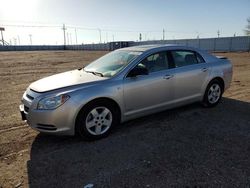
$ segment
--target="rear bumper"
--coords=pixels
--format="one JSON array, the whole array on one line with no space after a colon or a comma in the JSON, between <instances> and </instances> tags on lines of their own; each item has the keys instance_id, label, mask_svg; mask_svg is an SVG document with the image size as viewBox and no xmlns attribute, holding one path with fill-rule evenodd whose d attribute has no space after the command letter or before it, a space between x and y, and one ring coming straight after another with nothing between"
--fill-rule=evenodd
<instances>
[{"instance_id":1,"label":"rear bumper","mask_svg":"<svg viewBox=\"0 0 250 188\"><path fill-rule=\"evenodd\" d=\"M224 80L225 88L223 89L227 90L229 88L232 81L233 73L233 68L231 64L231 67L227 69L224 73Z\"/></svg>"}]
</instances>

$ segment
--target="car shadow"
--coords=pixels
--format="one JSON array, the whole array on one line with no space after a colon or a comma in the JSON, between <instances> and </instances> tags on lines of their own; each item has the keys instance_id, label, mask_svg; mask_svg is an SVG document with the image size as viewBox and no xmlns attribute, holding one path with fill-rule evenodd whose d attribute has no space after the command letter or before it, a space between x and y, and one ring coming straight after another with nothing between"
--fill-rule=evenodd
<instances>
[{"instance_id":1,"label":"car shadow","mask_svg":"<svg viewBox=\"0 0 250 188\"><path fill-rule=\"evenodd\" d=\"M88 184L92 184L96 187L145 187L186 186L230 186L250 186L250 103L240 101L227 98L223 98L221 104L214 108L203 108L198 104L194 104L144 117L117 126L109 137L96 141L90 142L82 141L74 137L62 137L50 136L39 134L35 139L31 148L30 159L27 163L29 185L31 188L40 187L83 187Z\"/></svg>"}]
</instances>

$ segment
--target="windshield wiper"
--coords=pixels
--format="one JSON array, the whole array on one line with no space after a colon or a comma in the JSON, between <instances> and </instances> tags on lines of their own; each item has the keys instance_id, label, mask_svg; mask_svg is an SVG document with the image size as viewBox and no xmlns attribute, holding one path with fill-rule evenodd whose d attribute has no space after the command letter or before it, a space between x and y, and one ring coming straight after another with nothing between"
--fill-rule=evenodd
<instances>
[{"instance_id":1,"label":"windshield wiper","mask_svg":"<svg viewBox=\"0 0 250 188\"><path fill-rule=\"evenodd\" d=\"M86 71L85 69L85 72L94 74L95 75L99 76L104 77L104 75L102 73L94 71Z\"/></svg>"}]
</instances>

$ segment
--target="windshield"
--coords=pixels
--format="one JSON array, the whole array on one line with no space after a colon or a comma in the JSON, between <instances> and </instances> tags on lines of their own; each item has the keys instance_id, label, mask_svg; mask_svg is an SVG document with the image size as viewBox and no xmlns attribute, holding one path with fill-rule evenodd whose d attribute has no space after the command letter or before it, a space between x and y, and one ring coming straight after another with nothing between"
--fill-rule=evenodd
<instances>
[{"instance_id":1,"label":"windshield","mask_svg":"<svg viewBox=\"0 0 250 188\"><path fill-rule=\"evenodd\" d=\"M120 51L116 51L109 53L102 57L96 60L84 68L84 71L92 73L96 75L98 75L106 77L111 77L115 75L116 74L133 60L141 54L143 52L132 51L128 51L118 50Z\"/></svg>"}]
</instances>

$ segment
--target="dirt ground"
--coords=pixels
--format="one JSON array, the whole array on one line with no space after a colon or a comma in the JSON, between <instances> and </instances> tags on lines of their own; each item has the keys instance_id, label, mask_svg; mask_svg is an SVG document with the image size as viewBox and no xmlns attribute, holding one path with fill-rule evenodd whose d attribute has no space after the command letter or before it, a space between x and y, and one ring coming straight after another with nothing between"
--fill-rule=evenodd
<instances>
[{"instance_id":1,"label":"dirt ground","mask_svg":"<svg viewBox=\"0 0 250 188\"><path fill-rule=\"evenodd\" d=\"M227 57L233 62L234 68L233 80L230 89L225 92L222 102L217 107L208 109L203 108L198 104L194 104L149 116L125 123L116 127L110 137L94 142L86 142L73 137L59 137L42 135L28 127L20 118L18 107L23 93L30 83L40 78L57 73L79 68L107 52L65 51L44 51L42 52L0 52L0 76L1 80L0 105L1 109L0 118L0 188L11 187L83 187L88 184L92 184L96 187L167 187L171 186L194 187L250 187L250 181L250 53L227 53L219 54Z\"/></svg>"}]
</instances>

